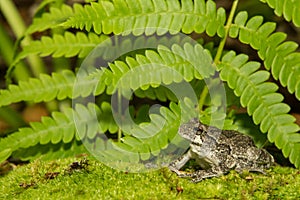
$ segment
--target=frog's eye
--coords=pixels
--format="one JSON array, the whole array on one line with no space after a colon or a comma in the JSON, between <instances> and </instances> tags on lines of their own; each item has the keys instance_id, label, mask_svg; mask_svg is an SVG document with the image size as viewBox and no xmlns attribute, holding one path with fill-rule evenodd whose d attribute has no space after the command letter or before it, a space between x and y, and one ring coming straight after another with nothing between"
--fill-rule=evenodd
<instances>
[{"instance_id":1,"label":"frog's eye","mask_svg":"<svg viewBox=\"0 0 300 200\"><path fill-rule=\"evenodd\" d=\"M200 132L207 132L208 127L206 125L202 124L200 124L199 127Z\"/></svg>"}]
</instances>

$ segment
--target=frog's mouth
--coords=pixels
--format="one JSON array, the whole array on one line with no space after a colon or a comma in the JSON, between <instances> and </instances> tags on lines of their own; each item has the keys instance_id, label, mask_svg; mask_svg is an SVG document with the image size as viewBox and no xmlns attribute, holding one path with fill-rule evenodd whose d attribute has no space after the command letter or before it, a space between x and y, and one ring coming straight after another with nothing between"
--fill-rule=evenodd
<instances>
[{"instance_id":1,"label":"frog's mouth","mask_svg":"<svg viewBox=\"0 0 300 200\"><path fill-rule=\"evenodd\" d=\"M209 150L201 148L201 146L197 146L191 145L190 152L191 150L191 158L194 159L195 159L196 163L203 169L208 169L212 167L213 166L218 166L220 162L217 158L213 158Z\"/></svg>"}]
</instances>

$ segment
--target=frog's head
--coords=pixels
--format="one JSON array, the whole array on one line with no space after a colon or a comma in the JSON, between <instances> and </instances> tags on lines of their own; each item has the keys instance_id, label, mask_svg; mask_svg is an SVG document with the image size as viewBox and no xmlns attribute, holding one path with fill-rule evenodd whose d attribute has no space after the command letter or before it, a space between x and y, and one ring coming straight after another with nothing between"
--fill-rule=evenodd
<instances>
[{"instance_id":1,"label":"frog's head","mask_svg":"<svg viewBox=\"0 0 300 200\"><path fill-rule=\"evenodd\" d=\"M199 126L201 125L198 119L197 118L193 118L188 122L184 124L182 124L179 128L178 132L180 136L188 140L193 142L195 139L195 137L199 131Z\"/></svg>"}]
</instances>

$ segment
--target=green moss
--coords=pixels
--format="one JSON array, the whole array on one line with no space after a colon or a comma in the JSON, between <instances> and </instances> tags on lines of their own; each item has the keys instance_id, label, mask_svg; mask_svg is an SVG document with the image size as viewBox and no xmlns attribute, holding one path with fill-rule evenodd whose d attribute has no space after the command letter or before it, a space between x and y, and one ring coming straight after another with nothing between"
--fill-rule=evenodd
<instances>
[{"instance_id":1,"label":"green moss","mask_svg":"<svg viewBox=\"0 0 300 200\"><path fill-rule=\"evenodd\" d=\"M199 183L195 184L186 179L179 178L167 169L162 169L157 171L146 173L128 173L117 171L106 166L89 157L89 165L82 169L72 170L69 165L75 161L79 161L83 158L70 158L59 160L46 162L37 160L27 165L20 166L0 178L0 199L102 199L214 199L296 199L300 198L300 171L292 168L277 166L268 171L266 175L254 173L250 173L238 174L234 171L225 176L205 180ZM58 175L53 172L59 172Z\"/></svg>"}]
</instances>

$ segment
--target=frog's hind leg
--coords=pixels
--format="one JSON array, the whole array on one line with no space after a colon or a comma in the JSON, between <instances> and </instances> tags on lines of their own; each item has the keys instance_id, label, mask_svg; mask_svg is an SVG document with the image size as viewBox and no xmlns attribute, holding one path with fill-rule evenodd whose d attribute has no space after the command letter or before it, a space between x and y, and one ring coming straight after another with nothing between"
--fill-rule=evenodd
<instances>
[{"instance_id":1,"label":"frog's hind leg","mask_svg":"<svg viewBox=\"0 0 300 200\"><path fill-rule=\"evenodd\" d=\"M266 174L265 170L260 168L251 167L249 168L250 167L244 168L238 168L238 167L234 170L236 171L240 174L241 174L246 171L247 172L257 172L262 174Z\"/></svg>"},{"instance_id":2,"label":"frog's hind leg","mask_svg":"<svg viewBox=\"0 0 300 200\"><path fill-rule=\"evenodd\" d=\"M196 183L202 181L204 179L215 177L218 177L223 175L229 172L229 169L222 169L221 167L217 166L215 167L213 167L206 170L199 170L194 173L192 177L193 177L192 182Z\"/></svg>"}]
</instances>

